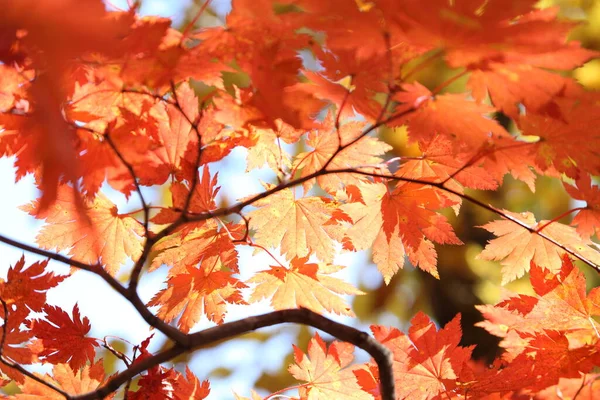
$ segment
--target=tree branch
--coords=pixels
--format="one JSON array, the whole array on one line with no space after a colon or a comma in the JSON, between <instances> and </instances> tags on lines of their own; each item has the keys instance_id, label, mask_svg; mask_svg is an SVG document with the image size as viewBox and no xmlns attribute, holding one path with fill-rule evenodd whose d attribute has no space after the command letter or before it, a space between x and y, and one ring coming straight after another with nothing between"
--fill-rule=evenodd
<instances>
[{"instance_id":1,"label":"tree branch","mask_svg":"<svg viewBox=\"0 0 600 400\"><path fill-rule=\"evenodd\" d=\"M136 292L131 293L124 287L100 265L92 265L80 262L50 251L43 250L0 235L0 241L12 246L65 264L71 266L93 273L101 278L117 292L132 304L145 321L151 326L157 329L164 334L170 339L183 346L187 345L187 336L177 329L163 321L152 313L145 305Z\"/></svg>"},{"instance_id":2,"label":"tree branch","mask_svg":"<svg viewBox=\"0 0 600 400\"><path fill-rule=\"evenodd\" d=\"M170 360L185 352L198 349L205 346L265 327L287 323L296 323L311 326L329 334L344 342L348 342L364 350L373 357L378 366L381 384L382 400L393 400L395 396L395 386L393 374L391 354L389 350L366 333L346 325L336 322L307 309L291 309L277 311L224 324L188 335L190 348L186 348L177 345L147 358L116 375L103 386L92 392L82 395L70 397L74 400L87 400L100 399L115 391L123 384L138 374L159 364Z\"/></svg>"}]
</instances>

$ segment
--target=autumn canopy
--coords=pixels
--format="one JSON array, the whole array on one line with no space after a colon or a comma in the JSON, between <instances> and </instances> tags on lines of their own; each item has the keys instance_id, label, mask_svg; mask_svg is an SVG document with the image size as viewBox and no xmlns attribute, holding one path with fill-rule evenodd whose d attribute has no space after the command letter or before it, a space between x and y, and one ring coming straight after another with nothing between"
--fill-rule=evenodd
<instances>
[{"instance_id":1,"label":"autumn canopy","mask_svg":"<svg viewBox=\"0 0 600 400\"><path fill-rule=\"evenodd\" d=\"M167 363L177 356L261 327L287 322L308 324L339 339L329 342L316 332L305 346L294 346L289 373L296 383L289 394L305 399L586 399L599 398L600 338L600 292L594 287L588 294L583 269L600 272L600 190L593 177L600 175L600 94L579 84L571 72L600 54L567 37L577 24L560 16L558 7L541 8L535 0L233 0L231 12L216 26L204 28L200 18L211 11L210 0L199 4L194 17L178 31L167 18L137 15L137 3L122 11L99 0L0 0L0 155L14 159L16 181L32 175L41 195L16 210L43 222L32 246L0 235L0 241L25 251L21 260L1 260L0 301L0 383L14 399L203 399L210 395L210 378ZM463 206L474 206L492 216L479 227L489 240L476 258L496 262L504 285L528 275L531 289L526 295L505 290L498 304L478 305L482 329L499 338L502 351L489 365L472 357L474 347L461 344L461 315L440 327L421 311L415 314L408 329L373 324L368 335L324 317L333 314L355 318L351 298L367 292L344 278L349 266L336 262L339 254L366 251L387 286L407 264L443 281L443 263L438 263L439 248L464 245L455 221ZM96 274L135 307L147 324L171 340L159 353L148 350L153 336L122 351L91 335L93 316L47 303L45 295L70 277L50 269L55 262L71 265L71 274ZM538 177L554 181L577 203L552 216L537 217L532 210L493 206L479 194L503 189L506 180L522 182L533 195ZM222 182L218 171L232 154L244 154L246 171L267 170L261 191L239 199L226 196L236 182ZM267 302L274 312L236 322L227 317L230 305L245 306L249 316L258 302ZM167 271L163 288L143 300L137 286L157 270ZM268 256L271 261L244 271L238 254L244 247ZM433 85L421 73L434 63L443 64L446 76ZM140 204L139 209L120 211L113 198L115 191ZM116 356L120 363L114 375L104 370L103 355ZM374 357L367 363L353 362L355 345ZM163 204L150 203L146 195L152 190L163 193ZM34 364L50 364L46 374L28 372ZM287 393L284 384L265 398ZM203 319L213 327L199 331ZM29 259L32 252L44 259Z\"/></svg>"}]
</instances>

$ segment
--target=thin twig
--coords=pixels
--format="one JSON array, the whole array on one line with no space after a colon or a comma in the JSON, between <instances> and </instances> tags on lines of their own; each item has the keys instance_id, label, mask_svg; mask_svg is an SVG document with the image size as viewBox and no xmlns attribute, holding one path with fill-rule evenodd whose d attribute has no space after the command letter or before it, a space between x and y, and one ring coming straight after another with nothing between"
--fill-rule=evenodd
<instances>
[{"instance_id":1,"label":"thin twig","mask_svg":"<svg viewBox=\"0 0 600 400\"><path fill-rule=\"evenodd\" d=\"M542 225L537 228L536 227L536 232L540 232L548 226L553 223L556 222L570 214L574 212L584 210L588 208L586 207L579 207L571 209L570 209L561 214L553 219L548 221Z\"/></svg>"},{"instance_id":2,"label":"thin twig","mask_svg":"<svg viewBox=\"0 0 600 400\"><path fill-rule=\"evenodd\" d=\"M106 141L111 148L128 171L132 179L142 207L144 216L143 225L145 236L148 237L149 213L150 210L142 192L141 187L138 181L134 170L132 165L126 160L122 154L117 148L114 142L110 136L110 132L107 132L104 137Z\"/></svg>"},{"instance_id":3,"label":"thin twig","mask_svg":"<svg viewBox=\"0 0 600 400\"><path fill-rule=\"evenodd\" d=\"M180 43L182 43L189 33L200 17L206 9L207 7L211 2L211 0L206 0L194 17L190 22L185 28L181 34Z\"/></svg>"}]
</instances>

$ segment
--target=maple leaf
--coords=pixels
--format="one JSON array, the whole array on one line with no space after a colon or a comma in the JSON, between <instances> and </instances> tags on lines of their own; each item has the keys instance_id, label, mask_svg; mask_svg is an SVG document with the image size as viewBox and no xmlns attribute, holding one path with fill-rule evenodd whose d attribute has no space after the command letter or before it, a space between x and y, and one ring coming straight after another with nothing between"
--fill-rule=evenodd
<instances>
[{"instance_id":1,"label":"maple leaf","mask_svg":"<svg viewBox=\"0 0 600 400\"><path fill-rule=\"evenodd\" d=\"M205 315L209 320L218 324L223 324L228 304L246 304L241 294L240 289L247 287L230 272L217 270L212 266L208 267L204 266L199 267L187 266L184 272L171 276L167 282L167 288L160 291L148 302L148 306L160 306L157 315L167 322L172 321L181 314L177 324L182 331L187 333L199 321L201 316Z\"/></svg>"},{"instance_id":2,"label":"maple leaf","mask_svg":"<svg viewBox=\"0 0 600 400\"><path fill-rule=\"evenodd\" d=\"M361 114L368 122L375 122L382 115L382 104L375 99L376 94L388 92L388 87L390 62L399 63L407 60L410 51L404 44L398 44L392 51L369 58L361 58L355 49L349 50L339 50L334 53L327 51L318 51L317 55L324 68L318 72L303 71L304 76L309 79L310 83L301 84L302 88L319 98L335 104L340 117L352 119L355 115L355 111ZM407 53L402 53L403 49ZM401 59L401 55L406 58Z\"/></svg>"},{"instance_id":3,"label":"maple leaf","mask_svg":"<svg viewBox=\"0 0 600 400\"><path fill-rule=\"evenodd\" d=\"M443 135L452 139L456 142L464 144L473 149L477 149L490 139L497 140L501 138L510 139L508 132L494 120L485 116L495 110L490 107L467 100L464 95L456 94L443 94L434 97L430 91L419 83L401 85L404 91L397 92L392 98L401 103L397 108L396 113L415 107L416 111L398 119L394 124L407 124L409 137L412 141L430 143L434 138L435 134Z\"/></svg>"},{"instance_id":4,"label":"maple leaf","mask_svg":"<svg viewBox=\"0 0 600 400\"><path fill-rule=\"evenodd\" d=\"M390 46L385 39L383 26L388 22L386 18L387 14L377 7L375 3L353 2L348 3L343 0L333 0L326 2L315 0L301 0L296 2L305 12L300 18L303 25L317 32L325 32L327 48L332 49L334 54L345 52L355 54L358 61L377 59L381 55L389 51ZM384 31L391 36L390 41L394 46L401 46L406 42L405 38L397 36L397 28Z\"/></svg>"},{"instance_id":5,"label":"maple leaf","mask_svg":"<svg viewBox=\"0 0 600 400\"><path fill-rule=\"evenodd\" d=\"M65 275L56 275L52 272L47 271L48 260L35 262L25 269L25 258L23 255L16 264L8 269L6 282L0 278L0 298L10 306L15 305L18 310L28 311L41 312L46 302L46 292L57 285L69 276Z\"/></svg>"},{"instance_id":6,"label":"maple leaf","mask_svg":"<svg viewBox=\"0 0 600 400\"><path fill-rule=\"evenodd\" d=\"M520 113L519 108L520 104L524 105L528 112L536 112L540 110L555 98L559 96L566 86L572 83L569 79L560 75L527 65L514 65L503 63L496 63L492 62L471 72L467 85L477 102L484 102L489 96L494 106L512 118L518 118Z\"/></svg>"},{"instance_id":7,"label":"maple leaf","mask_svg":"<svg viewBox=\"0 0 600 400\"><path fill-rule=\"evenodd\" d=\"M590 132L595 132L599 122L598 114L599 106L596 98L592 97L588 99L569 98L565 99L554 99L552 113L528 113L517 120L519 127L524 135L536 136L541 139L537 142L536 164L544 171L554 168L572 178L577 179L582 172L600 176L600 167L596 161L597 155L600 151L600 143L594 135L590 136ZM577 143L587 142L587 146L578 146Z\"/></svg>"},{"instance_id":8,"label":"maple leaf","mask_svg":"<svg viewBox=\"0 0 600 400\"><path fill-rule=\"evenodd\" d=\"M436 189L420 185L400 183L393 192L389 193L386 186L380 183L359 186L363 201L351 202L340 207L354 222L343 234L342 243L350 242L355 250L361 250L373 246L373 258L387 283L400 267L402 267L404 255L408 254L410 262L437 277L436 262L437 257L432 242L458 244L462 243L456 236L446 218L434 211L448 205L447 200L437 195Z\"/></svg>"},{"instance_id":9,"label":"maple leaf","mask_svg":"<svg viewBox=\"0 0 600 400\"><path fill-rule=\"evenodd\" d=\"M0 341L3 345L2 350L2 356L4 359L11 360L21 365L26 364L30 364L36 361L36 355L34 350L30 347L26 346L32 337L32 332L22 329L22 324L28 322L24 319L29 315L29 310L22 308L18 308L14 311L7 307L8 313L8 317L5 313L4 307L0 307L0 316L3 321L0 330ZM0 362L0 371L13 380L23 384L25 376L18 371Z\"/></svg>"},{"instance_id":10,"label":"maple leaf","mask_svg":"<svg viewBox=\"0 0 600 400\"><path fill-rule=\"evenodd\" d=\"M157 127L156 140L161 146L155 146L147 151L141 152L135 157L130 155L127 159L133 165L134 169L142 184L149 185L164 183L168 176L180 176L184 174L186 153L190 146L197 146L197 135L191 124L197 124L200 117L199 113L198 100L194 91L187 82L183 82L175 91L178 107L171 104L164 104L164 112L156 112ZM149 164L153 164L153 168L149 168ZM128 148L122 145L118 148Z\"/></svg>"},{"instance_id":11,"label":"maple leaf","mask_svg":"<svg viewBox=\"0 0 600 400\"><path fill-rule=\"evenodd\" d=\"M255 144L249 147L246 171L262 167L265 163L274 171L278 173L291 166L290 156L282 147L282 140L286 143L291 144L297 142L304 131L296 129L278 119L275 123L277 130L252 127L250 129L252 135L255 140Z\"/></svg>"},{"instance_id":12,"label":"maple leaf","mask_svg":"<svg viewBox=\"0 0 600 400\"><path fill-rule=\"evenodd\" d=\"M576 44L566 42L566 36L572 27L571 23L557 20L557 10L533 10L536 1L532 0L489 1L483 4L477 0L467 0L460 3L449 3L442 0L435 0L424 7L416 0L402 2L402 6L392 3L383 9L390 20L394 21L403 32L405 40L410 44L443 49L448 63L453 67L466 66L484 61L497 59L536 65L553 69L570 68L594 56L594 53L581 48Z\"/></svg>"},{"instance_id":13,"label":"maple leaf","mask_svg":"<svg viewBox=\"0 0 600 400\"><path fill-rule=\"evenodd\" d=\"M458 315L442 329L437 331L433 322L420 311L411 321L411 327L407 336L397 329L373 325L371 329L376 339L389 349L393 355L393 361L394 377L396 381L396 394L398 398L407 399L433 399L444 394L451 396L457 388L460 381L466 377L467 363L470 359L472 347L462 347L458 346L462 334L460 326L460 315Z\"/></svg>"},{"instance_id":14,"label":"maple leaf","mask_svg":"<svg viewBox=\"0 0 600 400\"><path fill-rule=\"evenodd\" d=\"M184 236L182 232L174 234L157 243L153 248L158 254L152 261L150 272L156 269L161 265L165 264L174 267L169 270L170 277L186 270L186 266L192 266L200 263L205 267L215 268L220 265L234 272L238 272L238 256L231 238L231 232L239 233L235 226L229 225L229 229L218 230L209 224Z\"/></svg>"},{"instance_id":15,"label":"maple leaf","mask_svg":"<svg viewBox=\"0 0 600 400\"><path fill-rule=\"evenodd\" d=\"M294 193L291 189L284 189L264 199L258 200L252 204L259 209L247 213L250 229L257 230L254 239L256 243L266 247L281 247L281 251L288 260L305 257L313 252L322 262L333 262L333 241L323 226L329 219L334 208L333 204L320 197L306 197L296 200Z\"/></svg>"},{"instance_id":16,"label":"maple leaf","mask_svg":"<svg viewBox=\"0 0 600 400\"><path fill-rule=\"evenodd\" d=\"M560 400L560 396L564 398L569 398L581 400L593 400L600 389L600 382L598 374L585 374L584 376L576 378L560 378L558 384L549 387L536 393L536 399L545 400Z\"/></svg>"},{"instance_id":17,"label":"maple leaf","mask_svg":"<svg viewBox=\"0 0 600 400\"><path fill-rule=\"evenodd\" d=\"M38 219L44 219L47 223L36 237L36 242L41 248L49 250L55 249L62 250L69 249L69 255L82 263L95 263L100 261L111 275L115 275L127 256L134 260L142 253L142 246L139 239L145 234L141 223L129 216L118 215L116 206L104 195L99 193L93 201L86 201L83 206L84 216L80 215L74 189L66 185L59 187L56 200L52 207L46 210L40 210L38 200L21 208Z\"/></svg>"},{"instance_id":18,"label":"maple leaf","mask_svg":"<svg viewBox=\"0 0 600 400\"><path fill-rule=\"evenodd\" d=\"M340 271L345 267L335 265L307 263L308 257L303 258L295 258L291 260L289 269L282 266L270 266L270 269L257 273L247 282L257 284L250 297L250 304L265 298L271 298L271 304L276 310L294 308L306 308L318 313L328 311L343 315L354 316L349 306L335 294L354 295L365 294L351 285L329 275Z\"/></svg>"},{"instance_id":19,"label":"maple leaf","mask_svg":"<svg viewBox=\"0 0 600 400\"><path fill-rule=\"evenodd\" d=\"M97 362L86 366L79 370L74 370L67 364L58 364L53 367L51 376L47 374L45 376L37 375L48 382L72 395L85 394L94 390L101 386L105 379L105 374L101 359ZM54 399L58 400L65 398L61 394L48 387L30 378L26 378L25 382L18 385L22 392L9 398L17 400ZM104 399L111 399L115 396L111 394Z\"/></svg>"},{"instance_id":20,"label":"maple leaf","mask_svg":"<svg viewBox=\"0 0 600 400\"><path fill-rule=\"evenodd\" d=\"M174 391L172 381L176 374L173 369L167 369L160 366L153 367L147 373L142 375L138 381L139 390L127 392L127 398L131 398L133 400L153 400L172 399Z\"/></svg>"},{"instance_id":21,"label":"maple leaf","mask_svg":"<svg viewBox=\"0 0 600 400\"><path fill-rule=\"evenodd\" d=\"M27 80L23 73L21 73L9 65L4 64L0 66L0 112L7 112L12 109L18 107L18 102L19 98L26 97L26 91L24 90Z\"/></svg>"},{"instance_id":22,"label":"maple leaf","mask_svg":"<svg viewBox=\"0 0 600 400\"><path fill-rule=\"evenodd\" d=\"M127 398L138 400L159 400L163 399L186 400L201 400L206 398L210 392L208 381L199 382L198 379L187 366L185 376L172 368L167 369L159 365L155 365L147 370L147 372L141 376L137 383L138 387L136 391L127 390ZM134 360L132 365L138 364L152 355L147 349L153 336L152 334L135 347L141 353Z\"/></svg>"},{"instance_id":23,"label":"maple leaf","mask_svg":"<svg viewBox=\"0 0 600 400\"><path fill-rule=\"evenodd\" d=\"M579 200L586 201L586 207L579 210L578 214L571 220L571 225L575 225L578 233L585 239L589 239L593 235L600 237L600 188L596 185L592 185L590 175L584 174L577 181L577 187L566 184L564 186L567 192L573 198Z\"/></svg>"},{"instance_id":24,"label":"maple leaf","mask_svg":"<svg viewBox=\"0 0 600 400\"><path fill-rule=\"evenodd\" d=\"M567 340L561 333L549 330L531 337L524 347L524 351L509 362L496 362L492 368L483 371L479 371L474 380L469 383L467 393L477 398L483 398L487 395L512 392L513 398L516 393L531 394L558 383L561 376L575 378L590 370L597 361L597 351L594 346L586 346L582 348L571 349Z\"/></svg>"},{"instance_id":25,"label":"maple leaf","mask_svg":"<svg viewBox=\"0 0 600 400\"><path fill-rule=\"evenodd\" d=\"M202 173L199 177L193 193L190 199L187 211L191 213L207 213L217 208L215 199L221 187L217 186L218 177L218 173L211 177L209 167L205 166ZM190 188L181 182L173 182L170 187L173 206L167 209L162 209L157 215L152 218L152 222L159 224L166 224L171 223L178 219L183 211L189 196ZM201 221L197 223L188 224L183 232L188 232L194 228L203 226L205 222Z\"/></svg>"},{"instance_id":26,"label":"maple leaf","mask_svg":"<svg viewBox=\"0 0 600 400\"><path fill-rule=\"evenodd\" d=\"M522 295L510 298L494 306L489 305L477 306L487 320L477 324L496 336L505 337L512 331L528 334L540 333L549 328L563 333L569 340L571 347L579 346L597 341L600 325L594 320L594 316L600 315L600 290L595 288L586 295L586 284L584 275L574 267L570 260L565 256L562 261L562 267L557 275L537 266L532 267L531 280L538 297L534 298ZM523 343L518 343L514 346L517 352L521 350Z\"/></svg>"},{"instance_id":27,"label":"maple leaf","mask_svg":"<svg viewBox=\"0 0 600 400\"><path fill-rule=\"evenodd\" d=\"M388 169L384 166L376 166L383 162L381 156L391 149L391 146L374 138L366 136L360 139L366 124L361 122L349 122L336 129L334 114L330 111L325 119L317 129L310 132L306 143L315 149L313 151L298 154L294 164L294 168L301 168L300 177L310 175L320 170L329 162L327 170L350 168L356 168L366 172L386 173ZM334 193L346 185L354 185L368 180L365 176L353 174L328 174L316 178L319 186L330 193ZM314 183L314 179L303 183L305 192L309 190ZM338 153L339 147L348 145L353 144Z\"/></svg>"},{"instance_id":28,"label":"maple leaf","mask_svg":"<svg viewBox=\"0 0 600 400\"><path fill-rule=\"evenodd\" d=\"M207 380L200 382L190 369L186 366L185 378L182 374L178 374L174 381L174 395L176 400L201 400L207 398L210 393L209 383Z\"/></svg>"},{"instance_id":29,"label":"maple leaf","mask_svg":"<svg viewBox=\"0 0 600 400\"><path fill-rule=\"evenodd\" d=\"M203 41L201 45L207 54L223 62L235 61L242 71L246 72L250 78L252 91L251 105L263 115L259 118L272 126L278 118L295 127L310 127L312 115L316 114L322 106L322 102L316 99L309 93L297 89L297 74L303 62L296 56L299 49L312 47L310 37L304 33L297 33L296 29L300 27L296 22L275 13L271 2L261 1L248 2L244 0L234 0L232 11L226 18L226 27L208 29L195 36Z\"/></svg>"},{"instance_id":30,"label":"maple leaf","mask_svg":"<svg viewBox=\"0 0 600 400\"><path fill-rule=\"evenodd\" d=\"M490 241L477 258L487 260L501 261L503 278L501 283L505 284L522 276L529 270L531 261L554 273L560 270L562 263L562 257L565 251L533 232L517 224L511 220L519 221L534 230L543 227L542 233L548 237L560 243L597 264L600 262L600 253L590 247L591 242L580 237L574 228L555 222L541 221L536 223L535 216L531 212L519 213L514 213L507 211L502 211L509 219L494 221L481 227L499 237Z\"/></svg>"},{"instance_id":31,"label":"maple leaf","mask_svg":"<svg viewBox=\"0 0 600 400\"><path fill-rule=\"evenodd\" d=\"M27 56L29 68L39 68L41 71L28 87L28 98L33 104L32 111L18 128L19 132L17 144L9 154L18 154L17 164L22 173L36 172L40 178L40 186L43 192L40 201L40 209L45 209L54 201L61 180L76 181L78 165L73 145L75 137L74 130L62 116L63 103L66 98L66 91L62 84L70 70L68 66L73 58L83 57L93 52L108 54L114 54L119 38L126 33L131 22L131 15L123 13L120 18L109 18L102 2L98 0L87 0L83 9L76 1L50 2L39 3L28 0L23 2L6 4L6 11L2 18L2 25L8 25L12 44L20 51L22 57ZM16 34L17 30L27 33L20 38ZM9 64L17 60L8 60Z\"/></svg>"},{"instance_id":32,"label":"maple leaf","mask_svg":"<svg viewBox=\"0 0 600 400\"><path fill-rule=\"evenodd\" d=\"M43 362L55 364L66 363L74 370L78 370L85 365L87 360L94 361L95 353L95 346L98 346L98 340L94 338L90 338L86 336L91 327L88 317L81 318L77 304L74 305L72 314L72 318L64 311L58 307L47 305L42 308L46 315L44 320L36 319L31 321L30 325L31 333L38 338L43 349L37 353Z\"/></svg>"},{"instance_id":33,"label":"maple leaf","mask_svg":"<svg viewBox=\"0 0 600 400\"><path fill-rule=\"evenodd\" d=\"M486 190L495 190L502 182L505 175L509 172L514 178L525 182L533 193L535 189L535 182L536 176L529 166L534 164L534 157L533 144L515 141L507 137L503 137L496 142L489 142L477 150L470 149L466 146L457 147L449 137L442 135L437 135L429 142L418 143L423 155L419 159L409 160L402 164L396 175L409 178L439 182L445 182L446 186L462 193L462 186L470 188ZM453 201L460 201L459 197Z\"/></svg>"},{"instance_id":34,"label":"maple leaf","mask_svg":"<svg viewBox=\"0 0 600 400\"><path fill-rule=\"evenodd\" d=\"M360 400L372 399L371 395L361 390L353 371L357 368L349 365L354 358L353 354L354 346L348 343L335 341L328 347L321 337L317 334L309 341L307 354L303 353L299 348L294 345L294 359L295 363L289 366L288 371L298 380L306 382L300 385L300 395L302 399L313 400L324 398L335 400L349 399Z\"/></svg>"}]
</instances>

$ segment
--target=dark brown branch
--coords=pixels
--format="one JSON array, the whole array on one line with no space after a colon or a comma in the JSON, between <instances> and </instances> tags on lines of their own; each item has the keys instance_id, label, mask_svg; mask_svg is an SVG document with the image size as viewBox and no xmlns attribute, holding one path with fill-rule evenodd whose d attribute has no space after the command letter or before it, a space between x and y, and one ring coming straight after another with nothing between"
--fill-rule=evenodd
<instances>
[{"instance_id":1,"label":"dark brown branch","mask_svg":"<svg viewBox=\"0 0 600 400\"><path fill-rule=\"evenodd\" d=\"M391 354L389 350L366 333L331 320L307 309L291 309L273 312L228 323L189 335L190 348L176 346L147 358L118 374L107 382L103 387L84 395L70 397L74 400L90 400L102 398L117 390L120 386L138 374L159 364L170 360L187 351L198 349L205 346L265 327L287 323L296 323L311 326L329 334L343 341L348 342L364 350L373 357L378 366L381 383L382 400L393 400L395 391Z\"/></svg>"},{"instance_id":2,"label":"dark brown branch","mask_svg":"<svg viewBox=\"0 0 600 400\"><path fill-rule=\"evenodd\" d=\"M184 346L187 344L187 339L185 334L156 317L145 305L136 293L131 293L99 265L92 265L83 263L53 252L40 249L0 235L0 241L12 246L65 264L71 266L96 274L133 305L142 317L149 325L154 327L164 334L172 340Z\"/></svg>"},{"instance_id":3,"label":"dark brown branch","mask_svg":"<svg viewBox=\"0 0 600 400\"><path fill-rule=\"evenodd\" d=\"M73 267L97 274L99 269L102 269L101 266L83 263L79 261L71 259L62 255L48 251L26 244L22 243L10 238L0 235L0 242L2 242L9 245L41 256L47 258L60 262ZM117 285L122 286L117 282L115 281Z\"/></svg>"}]
</instances>

